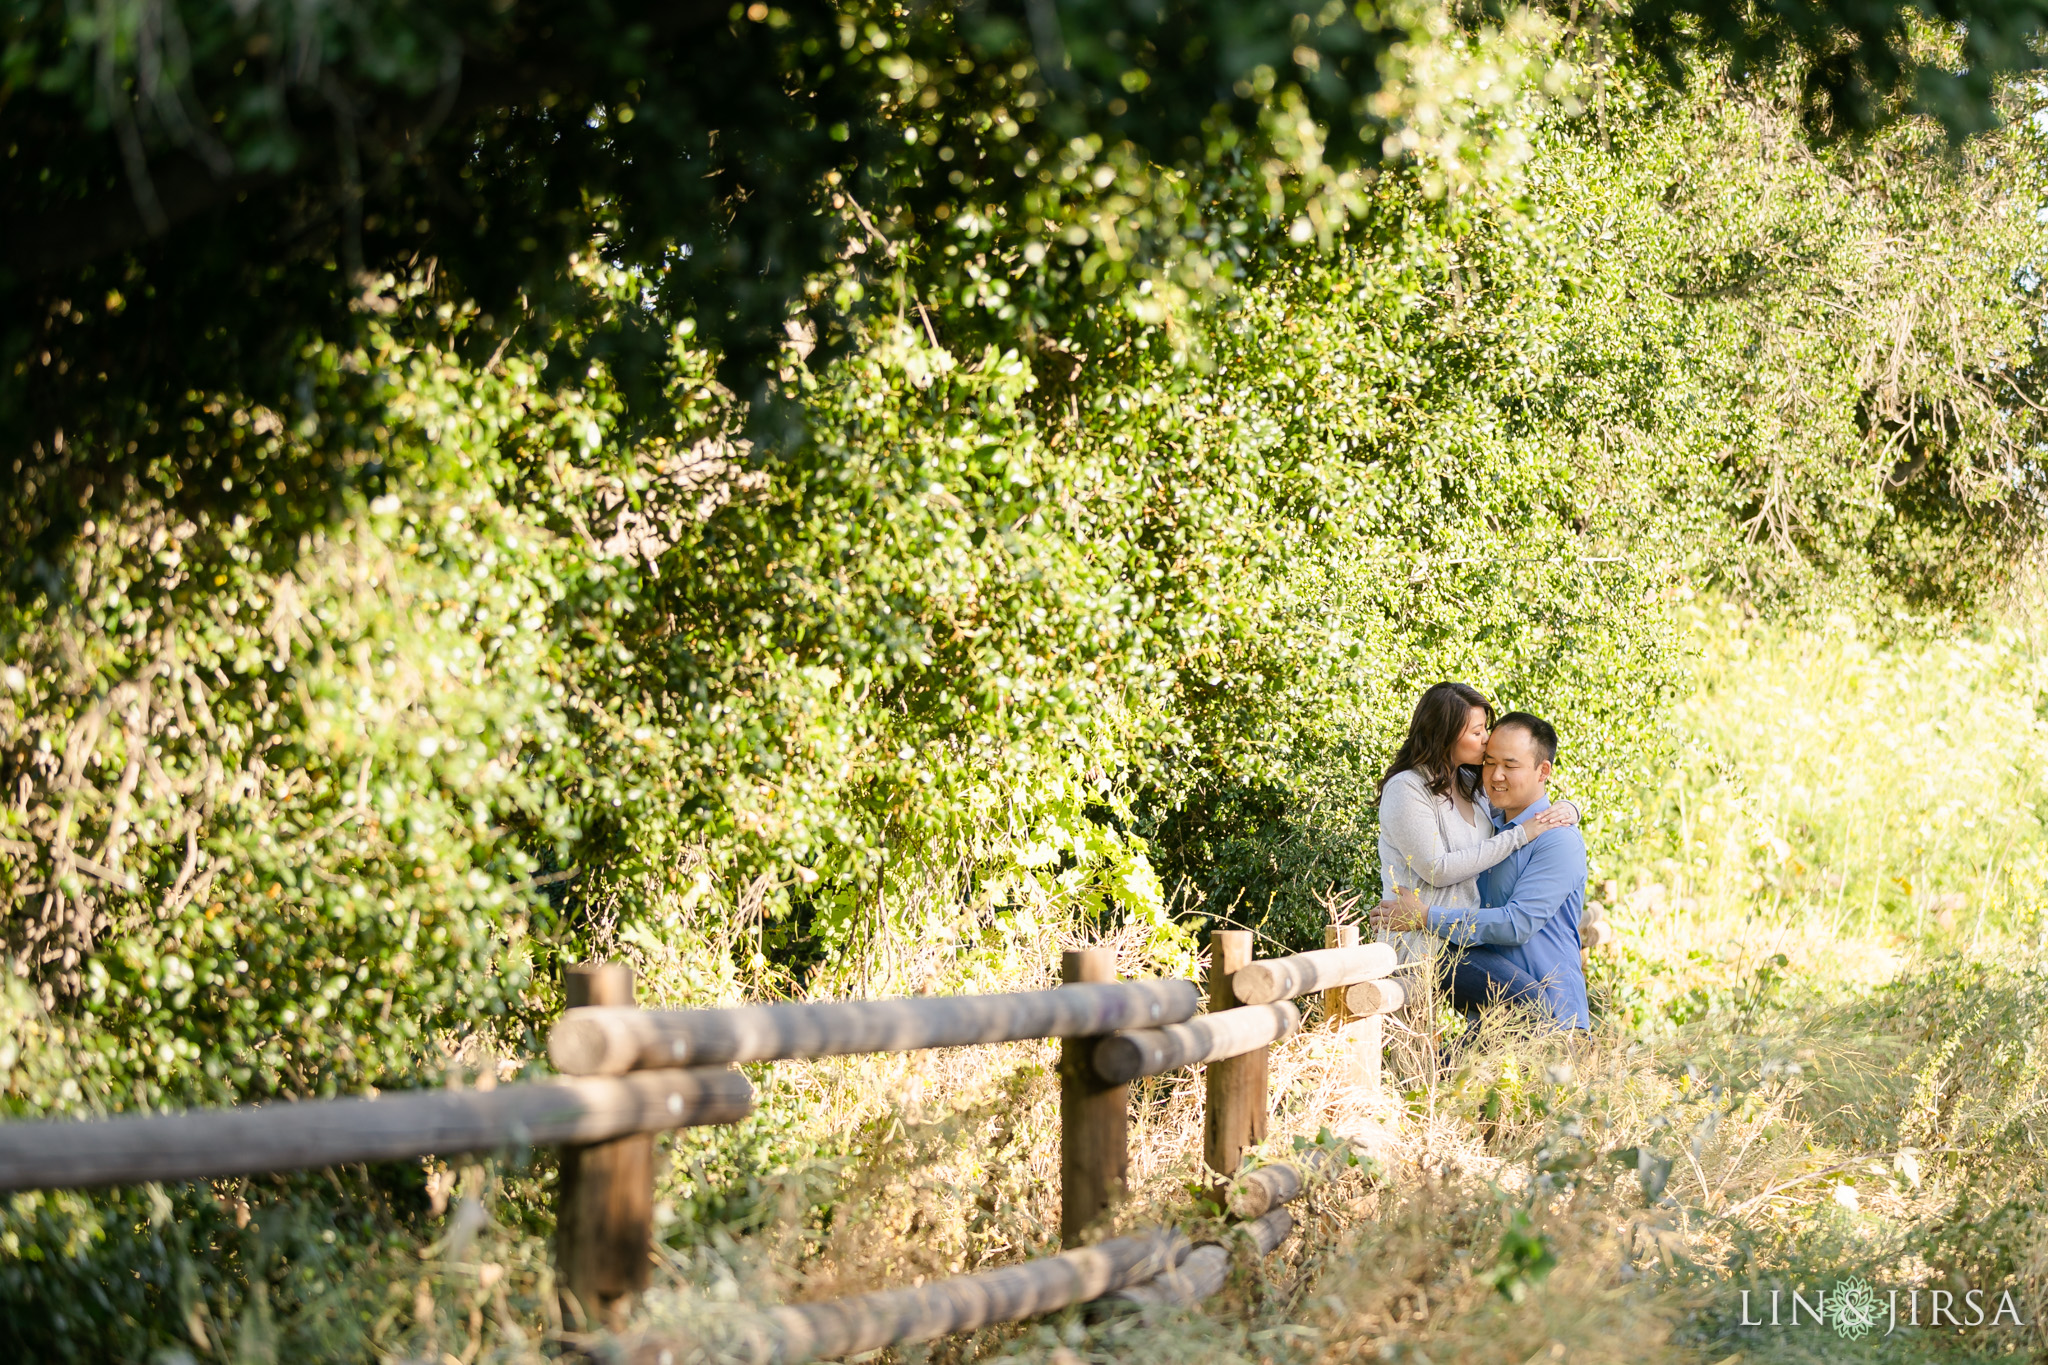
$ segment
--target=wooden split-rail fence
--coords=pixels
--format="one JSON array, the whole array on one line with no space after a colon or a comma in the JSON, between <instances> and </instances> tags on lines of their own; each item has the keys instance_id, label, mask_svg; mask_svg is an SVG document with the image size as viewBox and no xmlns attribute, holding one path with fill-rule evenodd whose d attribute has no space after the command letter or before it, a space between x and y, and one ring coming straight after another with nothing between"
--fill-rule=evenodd
<instances>
[{"instance_id":1,"label":"wooden split-rail fence","mask_svg":"<svg viewBox=\"0 0 2048 1365\"><path fill-rule=\"evenodd\" d=\"M1321 991L1327 1017L1345 1032L1355 1081L1377 1081L1384 1016L1406 1002L1391 946L1358 944L1356 926L1335 926L1323 951L1255 961L1249 932L1214 932L1206 992L1186 980L1117 981L1109 948L1065 952L1060 988L1011 994L658 1011L634 1008L632 971L615 963L568 969L568 1009L550 1033L549 1056L562 1077L501 1086L269 1104L188 1113L0 1123L0 1191L98 1186L284 1172L343 1164L552 1147L560 1149L555 1256L557 1284L572 1321L616 1324L650 1279L656 1132L741 1121L753 1111L753 1090L737 1063L1059 1039L1061 1254L904 1289L765 1310L725 1350L756 1365L785 1365L940 1337L1089 1302L1190 1302L1222 1287L1229 1253L1165 1228L1083 1244L1128 1181L1128 1087L1133 1080L1199 1064L1206 1069L1204 1160L1256 1248L1271 1252L1293 1228L1286 1206L1312 1181L1311 1163L1278 1163L1242 1174L1243 1156L1268 1133L1268 1048L1302 1026L1294 999ZM683 1343L653 1335L621 1347L633 1365L669 1365L686 1357Z\"/></svg>"}]
</instances>

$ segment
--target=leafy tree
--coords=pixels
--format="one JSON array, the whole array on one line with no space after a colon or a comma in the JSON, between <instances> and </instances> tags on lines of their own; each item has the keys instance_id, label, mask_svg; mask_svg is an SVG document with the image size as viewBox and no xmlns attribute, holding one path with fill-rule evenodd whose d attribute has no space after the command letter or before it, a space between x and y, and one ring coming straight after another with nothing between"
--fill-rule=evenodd
<instances>
[{"instance_id":1,"label":"leafy tree","mask_svg":"<svg viewBox=\"0 0 2048 1365\"><path fill-rule=\"evenodd\" d=\"M959 7L689 2L670 5L118 3L89 8L15 0L3 21L6 225L0 231L0 433L16 453L0 473L20 568L32 568L89 516L143 486L185 507L229 506L280 483L291 491L292 529L336 511L336 489L381 478L374 407L315 408L312 351L354 343L386 277L421 286L414 307L474 312L460 339L472 364L514 345L546 345L555 385L604 363L625 400L622 440L669 428L669 340L681 330L710 345L728 387L758 397L791 325L833 354L865 307L895 308L907 278L945 283L977 338L1073 334L1073 304L1120 302L1144 311L1179 291L1211 292L1287 240L1341 236L1378 164L1413 159L1451 70L1413 64L1439 22L1426 6L1032 1ZM1658 0L1610 21L1675 76L1695 46L1732 53L1737 71L1799 71L1805 105L1828 128L1861 129L1920 108L1960 133L1992 124L1996 75L2032 67L2041 7L2007 1L1935 5L1927 16L1962 29L1961 71L1913 27L1924 8L1901 4L1761 8L1728 0ZM277 468L234 454L207 405L218 395L288 413L317 433L300 462ZM574 263L592 244L642 281L630 307L589 289ZM833 262L857 251L863 264L828 289Z\"/></svg>"}]
</instances>

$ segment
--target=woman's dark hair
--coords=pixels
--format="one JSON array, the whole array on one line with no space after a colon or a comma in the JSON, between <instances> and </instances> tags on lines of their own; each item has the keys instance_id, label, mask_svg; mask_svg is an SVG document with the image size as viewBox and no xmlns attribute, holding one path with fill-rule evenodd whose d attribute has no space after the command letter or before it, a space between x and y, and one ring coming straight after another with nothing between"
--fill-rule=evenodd
<instances>
[{"instance_id":1,"label":"woman's dark hair","mask_svg":"<svg viewBox=\"0 0 2048 1365\"><path fill-rule=\"evenodd\" d=\"M1466 684L1444 681L1427 688L1417 703L1405 741L1378 784L1380 792L1396 774L1412 769L1421 775L1429 791L1436 796L1449 796L1454 779L1461 781L1468 793L1475 787L1475 778L1459 770L1452 757L1455 746L1468 723L1473 708L1483 709L1489 728L1494 724L1495 710L1483 694Z\"/></svg>"}]
</instances>

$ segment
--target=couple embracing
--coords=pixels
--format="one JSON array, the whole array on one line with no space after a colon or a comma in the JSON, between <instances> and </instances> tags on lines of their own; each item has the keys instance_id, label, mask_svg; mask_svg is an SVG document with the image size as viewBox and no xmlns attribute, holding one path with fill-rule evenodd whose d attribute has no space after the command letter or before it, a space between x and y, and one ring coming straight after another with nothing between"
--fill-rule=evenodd
<instances>
[{"instance_id":1,"label":"couple embracing","mask_svg":"<svg viewBox=\"0 0 2048 1365\"><path fill-rule=\"evenodd\" d=\"M1557 734L1550 724L1523 711L1497 716L1485 696L1462 683L1441 682L1425 691L1415 710L1406 740L1381 782L1379 848L1385 898L1369 916L1382 941L1393 941L1404 964L1434 959L1437 984L1468 1021L1469 1038L1484 1007L1506 1003L1531 1006L1563 1030L1591 1027L1578 938L1587 871L1586 849L1570 802L1551 803L1547 789L1557 751Z\"/></svg>"}]
</instances>

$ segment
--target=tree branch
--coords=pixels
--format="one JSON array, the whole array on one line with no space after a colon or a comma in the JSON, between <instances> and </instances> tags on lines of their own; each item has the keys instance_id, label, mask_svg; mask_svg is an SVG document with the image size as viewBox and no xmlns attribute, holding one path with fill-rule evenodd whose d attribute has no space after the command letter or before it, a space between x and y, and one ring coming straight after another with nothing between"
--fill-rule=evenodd
<instances>
[{"instance_id":1,"label":"tree branch","mask_svg":"<svg viewBox=\"0 0 2048 1365\"><path fill-rule=\"evenodd\" d=\"M246 193L316 176L324 163L304 158L290 175L268 171L218 175L201 156L179 149L157 155L142 170L153 192L155 213L146 215L132 188L126 185L0 230L0 253L20 281L73 270L140 245L201 214L230 203ZM395 116L376 121L386 145L405 146L450 124L490 111L521 107L547 93L595 85L604 74L577 61L558 44L543 60L463 61L457 76L424 99L407 102ZM714 0L687 0L664 8L644 28L648 46L668 45L726 21L726 7ZM533 45L546 50L548 42L537 38Z\"/></svg>"}]
</instances>

